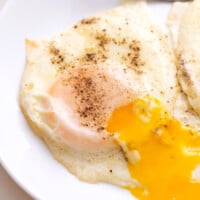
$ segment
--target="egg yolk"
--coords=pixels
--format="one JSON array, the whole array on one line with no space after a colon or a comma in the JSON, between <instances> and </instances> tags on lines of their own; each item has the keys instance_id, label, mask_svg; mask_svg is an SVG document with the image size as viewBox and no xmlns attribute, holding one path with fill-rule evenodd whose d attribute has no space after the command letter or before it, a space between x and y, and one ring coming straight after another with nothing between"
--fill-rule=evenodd
<instances>
[{"instance_id":1,"label":"egg yolk","mask_svg":"<svg viewBox=\"0 0 200 200\"><path fill-rule=\"evenodd\" d=\"M128 161L128 168L132 177L133 178L138 180L140 184L137 186L131 186L127 188L132 192L132 194L142 200L190 200L200 200L200 178L192 176L200 162L200 138L197 131L190 126L183 126L178 120L171 116L158 100L148 97L134 100L133 102L125 106L116 109L109 120L106 128L109 133L116 134L117 141L121 144Z\"/></svg>"}]
</instances>

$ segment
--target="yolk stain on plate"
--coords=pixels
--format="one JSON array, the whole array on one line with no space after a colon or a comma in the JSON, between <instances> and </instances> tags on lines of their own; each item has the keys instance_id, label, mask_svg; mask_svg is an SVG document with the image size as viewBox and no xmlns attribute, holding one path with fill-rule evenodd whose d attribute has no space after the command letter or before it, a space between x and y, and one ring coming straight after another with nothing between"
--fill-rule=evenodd
<instances>
[{"instance_id":1,"label":"yolk stain on plate","mask_svg":"<svg viewBox=\"0 0 200 200\"><path fill-rule=\"evenodd\" d=\"M121 144L128 161L128 168L132 177L139 181L140 185L127 187L137 199L146 200L200 200L200 180L192 176L194 171L200 163L200 137L196 129L191 126L184 126L179 121L169 114L166 108L164 108L160 101L156 99L147 97L137 99L125 106L116 109L109 120L106 128L108 132L116 134L117 141Z\"/></svg>"}]
</instances>

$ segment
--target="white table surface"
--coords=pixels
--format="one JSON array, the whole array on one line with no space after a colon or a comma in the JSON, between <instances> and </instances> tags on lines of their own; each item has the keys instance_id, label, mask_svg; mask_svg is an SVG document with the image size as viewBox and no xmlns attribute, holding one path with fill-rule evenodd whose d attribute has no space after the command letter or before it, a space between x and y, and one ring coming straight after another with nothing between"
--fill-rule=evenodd
<instances>
[{"instance_id":1,"label":"white table surface","mask_svg":"<svg viewBox=\"0 0 200 200\"><path fill-rule=\"evenodd\" d=\"M14 182L3 168L0 164L0 199L3 200L34 200L26 193Z\"/></svg>"}]
</instances>

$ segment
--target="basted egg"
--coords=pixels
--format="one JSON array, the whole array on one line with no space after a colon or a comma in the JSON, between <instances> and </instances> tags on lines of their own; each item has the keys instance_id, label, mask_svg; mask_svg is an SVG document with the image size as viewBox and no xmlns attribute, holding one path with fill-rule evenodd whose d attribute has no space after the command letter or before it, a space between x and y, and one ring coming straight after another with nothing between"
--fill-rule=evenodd
<instances>
[{"instance_id":1,"label":"basted egg","mask_svg":"<svg viewBox=\"0 0 200 200\"><path fill-rule=\"evenodd\" d=\"M199 59L199 51L200 41L199 37L200 29L200 24L198 20L200 16L199 12L200 8L200 0L196 0L188 4L179 4L179 8L177 4L174 5L174 13L172 9L172 11L169 18L169 21L173 21L173 17L175 18L174 21L175 21L174 26L170 26L171 32L174 32L176 44L176 54L177 58L178 76L179 80L182 89L187 96L189 102L195 111L200 115L199 98L200 100L199 91L200 93L199 85L200 81L199 76L200 72L199 67L200 60ZM182 7L179 17L176 17L175 12Z\"/></svg>"},{"instance_id":2,"label":"basted egg","mask_svg":"<svg viewBox=\"0 0 200 200\"><path fill-rule=\"evenodd\" d=\"M23 75L20 92L20 105L28 121L36 132L47 144L55 158L81 179L89 181L105 181L124 186L129 185L130 182L134 182L130 176L123 153L120 146L116 142L112 136L105 129L105 125L112 111L116 108L126 104L138 97L147 94L158 97L169 110L173 110L177 93L176 69L175 68L172 54L165 35L160 31L159 27L155 26L151 19L151 15L145 3L141 2L131 4L119 7L82 20L71 28L49 40L45 40L40 42L27 40L27 64Z\"/></svg>"},{"instance_id":3,"label":"basted egg","mask_svg":"<svg viewBox=\"0 0 200 200\"><path fill-rule=\"evenodd\" d=\"M182 83L181 73L181 70L179 66L179 62L180 56L178 47L180 42L181 43L185 41L180 41L179 33L180 31L180 24L182 23L182 19L184 14L188 8L191 3L192 2L174 2L167 18L167 23L170 35L171 40L171 44L174 50L174 52L176 59L176 64L178 73L179 92L177 98L174 112L174 116L180 120L184 125L190 124L194 126L199 130L200 125L199 120L199 115L198 115L196 110L192 107L188 97L187 93L185 93Z\"/></svg>"},{"instance_id":4,"label":"basted egg","mask_svg":"<svg viewBox=\"0 0 200 200\"><path fill-rule=\"evenodd\" d=\"M170 37L172 44L173 48L176 50L178 44L179 38L179 25L181 22L182 17L185 11L188 7L190 3L188 2L177 2L173 3L172 7L168 15L167 20L167 24L169 31Z\"/></svg>"},{"instance_id":5,"label":"basted egg","mask_svg":"<svg viewBox=\"0 0 200 200\"><path fill-rule=\"evenodd\" d=\"M134 195L140 199L160 199L162 193L169 197L174 194L180 195L180 187L174 188L175 183L191 187L195 193L199 185L191 186L189 177L199 160L195 147L198 146L197 131L192 126L186 127L188 123L200 128L199 119L179 87L176 75L176 66L172 48L167 37L153 21L152 16L145 2L136 1L95 15L91 17L83 19L72 27L50 39L40 41L26 40L27 60L21 83L19 98L21 108L27 120L36 134L44 140L54 157L81 180L92 182L109 182L131 190ZM183 181L173 176L177 170ZM164 190L167 183L170 187L168 191ZM156 188L161 188L160 193L156 193ZM186 166L185 171L180 167L184 164ZM194 157L188 154L194 152ZM166 176L162 176L166 169ZM152 176L156 173L157 177Z\"/></svg>"}]
</instances>

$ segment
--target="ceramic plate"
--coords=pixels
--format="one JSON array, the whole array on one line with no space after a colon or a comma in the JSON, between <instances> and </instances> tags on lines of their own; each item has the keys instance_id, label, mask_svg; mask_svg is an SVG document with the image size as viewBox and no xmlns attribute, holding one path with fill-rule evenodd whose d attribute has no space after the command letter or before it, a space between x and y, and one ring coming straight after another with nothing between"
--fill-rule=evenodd
<instances>
[{"instance_id":1,"label":"ceramic plate","mask_svg":"<svg viewBox=\"0 0 200 200\"><path fill-rule=\"evenodd\" d=\"M100 184L90 184L80 181L72 175L63 167L53 159L45 145L32 133L23 117L18 105L18 93L19 85L25 62L25 48L24 41L26 37L36 39L41 39L45 37L49 37L61 31L83 17L90 15L94 12L114 7L120 3L116 0L27 0L8 0L0 11L0 91L1 95L0 112L0 156L2 164L16 182L35 198L43 200L65 200L69 199L78 200L100 200L104 199L115 200L121 200L123 199L130 200L134 199L128 191L119 188L108 184L98 183ZM170 6L168 3L152 3L151 7L154 11L158 23L163 24L167 12Z\"/></svg>"}]
</instances>

